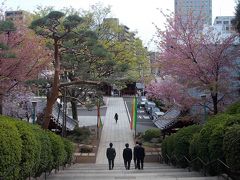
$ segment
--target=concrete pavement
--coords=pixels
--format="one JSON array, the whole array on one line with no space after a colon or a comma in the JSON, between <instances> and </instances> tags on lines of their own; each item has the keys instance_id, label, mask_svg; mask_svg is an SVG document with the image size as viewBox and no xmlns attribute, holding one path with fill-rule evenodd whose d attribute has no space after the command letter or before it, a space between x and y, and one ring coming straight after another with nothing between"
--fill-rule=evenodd
<instances>
[{"instance_id":1,"label":"concrete pavement","mask_svg":"<svg viewBox=\"0 0 240 180\"><path fill-rule=\"evenodd\" d=\"M104 123L98 151L96 162L96 164L107 164L108 162L106 156L106 150L109 146L109 143L112 142L117 154L115 160L115 164L122 164L123 162L122 152L125 147L125 143L129 143L131 149L134 146L133 131L130 130L130 126L126 110L124 104L123 98L119 97L109 97L107 110L106 115L104 119ZM117 125L114 117L115 113L118 113L118 120Z\"/></svg>"}]
</instances>

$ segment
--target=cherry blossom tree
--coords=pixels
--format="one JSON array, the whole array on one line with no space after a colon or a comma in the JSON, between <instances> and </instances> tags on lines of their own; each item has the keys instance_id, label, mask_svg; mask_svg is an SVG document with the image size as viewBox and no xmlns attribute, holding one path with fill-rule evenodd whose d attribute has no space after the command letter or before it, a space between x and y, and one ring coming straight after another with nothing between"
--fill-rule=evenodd
<instances>
[{"instance_id":1,"label":"cherry blossom tree","mask_svg":"<svg viewBox=\"0 0 240 180\"><path fill-rule=\"evenodd\" d=\"M166 107L170 107L176 104L182 108L184 110L186 110L190 108L195 102L196 101L195 98L191 97L187 90L188 89L181 84L177 82L173 79L167 78L169 79L162 80L158 82L153 82L146 87L148 88L144 89L148 92L146 97L157 100L161 100L161 101Z\"/></svg>"},{"instance_id":2,"label":"cherry blossom tree","mask_svg":"<svg viewBox=\"0 0 240 180\"><path fill-rule=\"evenodd\" d=\"M201 15L197 16L190 13L188 17L184 16L184 18L180 15L168 15L164 14L166 18L166 29L164 30L157 28L157 32L159 39L157 42L160 54L158 61L160 68L162 78L169 76L175 79L178 83L187 88L195 88L201 91L201 92L209 94L209 99L213 113L217 115L219 103L230 93L232 80L234 78L237 66L236 61L237 57L239 57L239 45L234 45L236 34L229 36L223 38L221 35L212 28L204 28L200 22L203 22ZM159 85L162 89L160 90L170 92L169 89L174 88L173 84L167 82L165 85L169 88L163 88L163 85ZM173 94L177 92L171 94L175 99L179 99L173 96L179 96L184 94Z\"/></svg>"},{"instance_id":3,"label":"cherry blossom tree","mask_svg":"<svg viewBox=\"0 0 240 180\"><path fill-rule=\"evenodd\" d=\"M9 93L16 86L21 85L28 80L37 79L38 73L42 70L47 66L48 66L51 60L51 55L50 51L46 49L45 43L44 39L37 37L34 32L23 25L17 26L15 31L10 31L6 28L0 35L0 43L3 47L0 51L0 107L2 107L2 101L4 96Z\"/></svg>"}]
</instances>

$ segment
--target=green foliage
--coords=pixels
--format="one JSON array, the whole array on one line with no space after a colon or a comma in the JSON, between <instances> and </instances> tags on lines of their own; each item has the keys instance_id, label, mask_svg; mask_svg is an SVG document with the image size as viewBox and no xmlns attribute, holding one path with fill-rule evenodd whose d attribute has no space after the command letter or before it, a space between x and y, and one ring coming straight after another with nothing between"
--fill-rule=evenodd
<instances>
[{"instance_id":1,"label":"green foliage","mask_svg":"<svg viewBox=\"0 0 240 180\"><path fill-rule=\"evenodd\" d=\"M150 129L146 130L143 137L145 141L149 141L153 138L160 138L161 134L161 131L159 129L153 128L155 129Z\"/></svg>"},{"instance_id":2,"label":"green foliage","mask_svg":"<svg viewBox=\"0 0 240 180\"><path fill-rule=\"evenodd\" d=\"M39 166L35 169L37 169L35 173L37 175L35 176L40 176L42 172L49 170L51 170L53 162L52 147L52 145L50 139L47 134L46 131L42 130L41 128L37 126L33 126L33 129L35 133L37 140L40 144L40 150L39 148L40 154L40 159Z\"/></svg>"},{"instance_id":3,"label":"green foliage","mask_svg":"<svg viewBox=\"0 0 240 180\"><path fill-rule=\"evenodd\" d=\"M17 30L16 29L13 22L11 21L0 21L0 33L5 32L9 32Z\"/></svg>"},{"instance_id":4,"label":"green foliage","mask_svg":"<svg viewBox=\"0 0 240 180\"><path fill-rule=\"evenodd\" d=\"M176 156L176 157L180 158L184 156L187 156L185 157L189 158L189 149L190 143L194 134L199 132L201 130L202 126L197 125L193 125L181 129L176 133L175 138L175 142L174 146L175 148L174 153Z\"/></svg>"},{"instance_id":5,"label":"green foliage","mask_svg":"<svg viewBox=\"0 0 240 180\"><path fill-rule=\"evenodd\" d=\"M74 151L74 147L73 143L66 139L63 139L65 149L66 153L66 156L65 163L71 163L72 161L72 159Z\"/></svg>"},{"instance_id":6,"label":"green foliage","mask_svg":"<svg viewBox=\"0 0 240 180\"><path fill-rule=\"evenodd\" d=\"M174 154L174 150L175 138L176 135L174 134L166 138L167 144L167 150L166 148L167 156L168 154L171 158Z\"/></svg>"},{"instance_id":7,"label":"green foliage","mask_svg":"<svg viewBox=\"0 0 240 180\"><path fill-rule=\"evenodd\" d=\"M80 148L80 152L83 153L91 153L93 150L93 148L88 146L83 146Z\"/></svg>"},{"instance_id":8,"label":"green foliage","mask_svg":"<svg viewBox=\"0 0 240 180\"><path fill-rule=\"evenodd\" d=\"M15 121L15 123L19 133L22 140L22 148L21 161L20 165L21 169L20 173L23 179L25 179L27 178L29 174L33 174L35 170L34 167L38 167L40 160L40 152L39 150L41 146L40 147L39 141L37 141L35 134L33 130L30 125L25 122L21 121Z\"/></svg>"},{"instance_id":9,"label":"green foliage","mask_svg":"<svg viewBox=\"0 0 240 180\"><path fill-rule=\"evenodd\" d=\"M223 145L224 153L226 160L227 164L229 165L231 169L236 171L240 171L240 125L235 125L237 126L233 126L229 128L228 128L225 134L223 141Z\"/></svg>"},{"instance_id":10,"label":"green foliage","mask_svg":"<svg viewBox=\"0 0 240 180\"><path fill-rule=\"evenodd\" d=\"M63 139L55 134L49 131L45 131L36 125L32 125L22 121L5 116L0 116L0 176L5 175L6 172L10 171L10 173L5 179L26 179L29 174L36 177L40 175L45 171L50 171L58 166L63 164L70 163L73 153L73 145L70 141ZM15 178L12 177L14 173Z\"/></svg>"},{"instance_id":11,"label":"green foliage","mask_svg":"<svg viewBox=\"0 0 240 180\"><path fill-rule=\"evenodd\" d=\"M240 113L240 102L237 102L231 105L226 109L225 113L230 114L236 114Z\"/></svg>"},{"instance_id":12,"label":"green foliage","mask_svg":"<svg viewBox=\"0 0 240 180\"><path fill-rule=\"evenodd\" d=\"M19 165L21 161L22 143L22 139L21 141L20 135L15 125L8 120L10 118L8 118L4 116L0 116L0 176L6 175L6 174L11 168L13 171L13 173L11 173L4 179L9 180L14 178L12 176L14 173L15 177L18 177L20 168Z\"/></svg>"},{"instance_id":13,"label":"green foliage","mask_svg":"<svg viewBox=\"0 0 240 180\"><path fill-rule=\"evenodd\" d=\"M68 139L72 140L74 142L79 143L85 141L90 138L91 133L89 129L85 127L82 128L76 127L71 133L68 137Z\"/></svg>"},{"instance_id":14,"label":"green foliage","mask_svg":"<svg viewBox=\"0 0 240 180\"><path fill-rule=\"evenodd\" d=\"M56 168L64 164L65 161L67 156L67 153L66 153L64 144L60 136L57 135L53 133L49 132L48 131L48 135L50 139L52 146L53 163L53 164L52 168Z\"/></svg>"}]
</instances>

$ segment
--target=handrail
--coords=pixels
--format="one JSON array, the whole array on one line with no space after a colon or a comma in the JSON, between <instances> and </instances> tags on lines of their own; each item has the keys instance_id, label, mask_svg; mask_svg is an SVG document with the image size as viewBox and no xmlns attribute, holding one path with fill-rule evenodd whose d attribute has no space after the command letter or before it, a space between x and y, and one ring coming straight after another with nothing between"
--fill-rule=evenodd
<instances>
[{"instance_id":1,"label":"handrail","mask_svg":"<svg viewBox=\"0 0 240 180\"><path fill-rule=\"evenodd\" d=\"M200 162L202 166L204 171L204 175L206 176L206 168L211 165L216 164L216 163L221 165L224 169L224 173L226 173L229 177L233 178L235 177L232 177L232 174L235 173L240 176L240 172L233 172L229 166L220 159L219 158L206 163L206 162L199 157L197 157L192 160L190 160L185 156L179 157L181 158L176 157L176 155L170 157L167 153L166 155L165 155L167 160L167 164L169 164L168 162L172 163L172 159L173 161L174 159L178 162L182 162L180 161L185 160L187 162L189 171L191 166L194 162L198 161ZM160 154L159 153L160 158L158 159L162 159L164 160L163 156Z\"/></svg>"}]
</instances>

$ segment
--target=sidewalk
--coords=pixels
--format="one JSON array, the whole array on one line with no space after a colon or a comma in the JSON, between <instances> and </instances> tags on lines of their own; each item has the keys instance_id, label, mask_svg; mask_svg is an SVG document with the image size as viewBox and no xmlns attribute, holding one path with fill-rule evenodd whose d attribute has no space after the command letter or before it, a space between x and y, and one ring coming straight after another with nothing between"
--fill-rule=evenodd
<instances>
[{"instance_id":1,"label":"sidewalk","mask_svg":"<svg viewBox=\"0 0 240 180\"><path fill-rule=\"evenodd\" d=\"M130 126L126 110L124 104L123 98L119 97L109 97L107 112L103 122L104 123L98 151L96 162L96 164L107 164L108 162L106 156L106 150L109 146L109 143L112 142L117 154L115 160L115 164L123 164L123 161L122 152L125 147L125 143L129 143L131 149L134 145L133 137L133 133L130 129ZM118 113L119 117L117 124L114 118L115 113Z\"/></svg>"}]
</instances>

